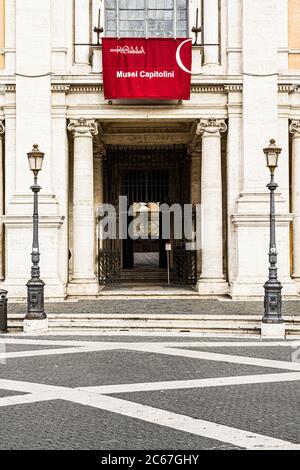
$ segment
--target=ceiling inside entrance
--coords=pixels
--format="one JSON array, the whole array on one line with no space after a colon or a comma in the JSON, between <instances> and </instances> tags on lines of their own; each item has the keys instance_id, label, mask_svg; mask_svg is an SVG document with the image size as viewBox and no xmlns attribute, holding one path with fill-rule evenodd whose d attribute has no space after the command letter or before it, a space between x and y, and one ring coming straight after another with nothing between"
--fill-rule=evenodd
<instances>
[{"instance_id":1,"label":"ceiling inside entrance","mask_svg":"<svg viewBox=\"0 0 300 470\"><path fill-rule=\"evenodd\" d=\"M124 122L116 121L106 121L98 122L99 127L98 142L99 145L148 145L166 145L189 144L195 141L196 137L196 131L197 121L165 121L128 121Z\"/></svg>"}]
</instances>

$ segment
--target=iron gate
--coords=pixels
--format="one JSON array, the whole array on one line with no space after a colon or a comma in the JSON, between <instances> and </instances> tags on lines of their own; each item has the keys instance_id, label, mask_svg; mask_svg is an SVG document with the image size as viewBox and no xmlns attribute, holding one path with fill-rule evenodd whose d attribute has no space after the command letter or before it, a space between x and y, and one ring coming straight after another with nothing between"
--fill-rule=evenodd
<instances>
[{"instance_id":1,"label":"iron gate","mask_svg":"<svg viewBox=\"0 0 300 470\"><path fill-rule=\"evenodd\" d=\"M190 166L186 146L144 147L133 147L107 146L107 151L103 161L104 201L114 205L118 209L118 199L120 195L127 195L129 204L139 201L150 202L160 196L161 201L171 205L175 203L184 204L190 202ZM120 283L121 277L121 270L124 263L124 246L122 247L122 240L107 240L99 246L98 266L99 278L99 283L103 285ZM195 284L197 280L196 271L196 262L197 258L196 251L186 250L185 241L179 240L172 240L173 271L172 282L176 284Z\"/></svg>"},{"instance_id":2,"label":"iron gate","mask_svg":"<svg viewBox=\"0 0 300 470\"><path fill-rule=\"evenodd\" d=\"M174 264L173 271L173 284L191 285L196 284L197 280L197 250L192 248L197 248L192 245L192 241L193 237L196 233L196 228L197 221L195 208L193 208L192 213L192 219L190 229L190 234L184 233L184 222L182 219L182 232L184 235L182 240L174 240L173 247L173 260Z\"/></svg>"},{"instance_id":3,"label":"iron gate","mask_svg":"<svg viewBox=\"0 0 300 470\"><path fill-rule=\"evenodd\" d=\"M116 284L120 282L120 276L121 256L119 251L115 250L101 250L99 253L99 284L102 285L112 284Z\"/></svg>"},{"instance_id":4,"label":"iron gate","mask_svg":"<svg viewBox=\"0 0 300 470\"><path fill-rule=\"evenodd\" d=\"M176 284L187 285L191 285L196 284L197 280L197 252L194 250L187 250L185 241L180 243L176 243L174 247L174 256L173 279L173 283Z\"/></svg>"}]
</instances>

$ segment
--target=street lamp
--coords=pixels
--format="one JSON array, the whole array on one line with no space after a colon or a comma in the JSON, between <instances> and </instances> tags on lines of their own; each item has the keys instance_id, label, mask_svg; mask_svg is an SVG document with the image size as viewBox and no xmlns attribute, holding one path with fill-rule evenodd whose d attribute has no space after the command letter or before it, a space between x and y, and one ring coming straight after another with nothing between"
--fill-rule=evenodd
<instances>
[{"instance_id":1,"label":"street lamp","mask_svg":"<svg viewBox=\"0 0 300 470\"><path fill-rule=\"evenodd\" d=\"M32 262L31 273L31 278L27 283L27 314L25 318L24 330L27 325L27 331L30 331L30 322L35 324L31 331L35 330L39 330L36 320L44 320L47 318L44 310L44 287L45 283L40 279L40 272L39 263L40 259L38 225L39 221L38 208L38 194L42 188L37 183L38 173L41 171L43 163L44 155L39 149L37 144L35 144L31 152L27 153L30 170L33 172L34 178L34 182L30 189L32 190L34 195L33 216L33 240L31 258ZM38 323L38 324L41 328L43 324ZM45 329L45 324L44 326L40 329Z\"/></svg>"},{"instance_id":2,"label":"street lamp","mask_svg":"<svg viewBox=\"0 0 300 470\"><path fill-rule=\"evenodd\" d=\"M264 285L264 289L265 293L264 298L264 314L261 326L261 332L262 336L277 337L282 337L285 333L284 321L281 314L282 302L281 293L282 289L282 285L278 279L277 274L277 254L275 228L275 191L279 185L274 180L274 176L275 170L278 165L278 158L282 149L276 146L275 140L271 139L268 147L263 149L266 159L266 164L270 171L271 180L267 187L270 191L270 230L269 253L269 276Z\"/></svg>"}]
</instances>

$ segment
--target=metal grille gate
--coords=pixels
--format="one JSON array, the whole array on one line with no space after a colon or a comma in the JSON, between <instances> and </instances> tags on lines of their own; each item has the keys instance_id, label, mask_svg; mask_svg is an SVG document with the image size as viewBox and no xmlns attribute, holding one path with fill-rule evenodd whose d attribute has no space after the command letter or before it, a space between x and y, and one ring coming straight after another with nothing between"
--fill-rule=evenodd
<instances>
[{"instance_id":1,"label":"metal grille gate","mask_svg":"<svg viewBox=\"0 0 300 470\"><path fill-rule=\"evenodd\" d=\"M122 190L121 194L127 196L129 204L131 204L137 201L141 201L145 202L154 201L166 202L168 196L169 182L169 177L168 170L162 169L145 169L142 171L139 169L130 169L125 171L124 169L121 186Z\"/></svg>"},{"instance_id":2,"label":"metal grille gate","mask_svg":"<svg viewBox=\"0 0 300 470\"><path fill-rule=\"evenodd\" d=\"M186 204L190 202L190 163L185 146L145 147L146 148L136 147L108 146L104 162L104 187L105 201L113 205L117 210L117 219L119 218L118 195L127 195L129 204L138 201L155 201L164 202L170 205L174 203ZM122 240L104 240L99 247L99 284L115 284L120 283L122 263ZM171 279L174 284L180 284L184 285L196 283L196 251L189 251L185 249L186 245L184 240L173 240L172 260L173 268Z\"/></svg>"}]
</instances>

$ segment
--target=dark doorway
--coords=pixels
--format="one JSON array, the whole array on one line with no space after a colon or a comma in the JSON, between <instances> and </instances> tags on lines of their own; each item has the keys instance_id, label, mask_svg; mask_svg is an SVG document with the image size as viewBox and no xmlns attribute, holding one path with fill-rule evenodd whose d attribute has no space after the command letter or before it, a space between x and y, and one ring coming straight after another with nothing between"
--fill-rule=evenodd
<instances>
[{"instance_id":1,"label":"dark doorway","mask_svg":"<svg viewBox=\"0 0 300 470\"><path fill-rule=\"evenodd\" d=\"M166 255L162 238L161 223L161 219L159 210L160 204L167 202L169 191L169 171L165 169L149 169L136 169L124 170L122 174L121 190L121 194L127 197L128 205L130 208L130 214L127 218L127 230L132 234L127 240L123 240L123 268L127 269L134 268L145 268L150 269L167 267Z\"/></svg>"},{"instance_id":2,"label":"dark doorway","mask_svg":"<svg viewBox=\"0 0 300 470\"><path fill-rule=\"evenodd\" d=\"M138 282L145 272L152 272L152 277L145 274L144 278L150 279L167 279L167 256L165 244L170 241L172 245L170 260L171 271L177 272L178 262L176 261L177 245L172 238L172 232L169 240L163 238L161 227L162 218L159 209L164 202L170 206L175 203L183 205L190 202L190 162L186 145L136 147L132 146L112 146L108 145L104 162L105 201L118 207L119 196L125 196L127 200L126 227L134 236L126 239L111 241L107 241L99 254L99 271L104 272L104 276L100 279L100 283L106 283L110 276L109 271L112 257L114 261L114 280L115 276L116 257L119 261L119 280L124 279L124 271L127 277ZM175 282L180 277L177 275L171 279Z\"/></svg>"}]
</instances>

